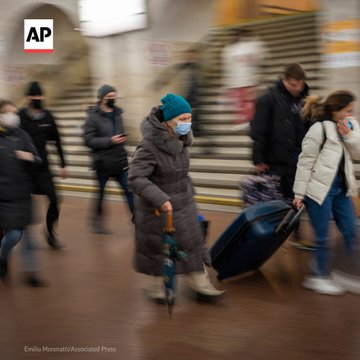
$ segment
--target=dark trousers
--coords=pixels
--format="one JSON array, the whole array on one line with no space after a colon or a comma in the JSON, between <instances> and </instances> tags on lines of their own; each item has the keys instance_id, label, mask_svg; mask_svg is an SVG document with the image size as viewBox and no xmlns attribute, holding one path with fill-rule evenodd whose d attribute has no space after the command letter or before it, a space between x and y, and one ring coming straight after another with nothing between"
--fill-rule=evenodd
<instances>
[{"instance_id":1,"label":"dark trousers","mask_svg":"<svg viewBox=\"0 0 360 360\"><path fill-rule=\"evenodd\" d=\"M134 196L133 192L129 190L128 183L128 171L122 171L120 174L112 176L108 175L103 175L97 172L97 179L99 187L99 192L98 197L96 203L96 218L100 218L103 214L103 203L105 192L105 188L108 181L111 177L115 179L124 191L125 196L127 200L128 206L133 216L134 214Z\"/></svg>"},{"instance_id":2,"label":"dark trousers","mask_svg":"<svg viewBox=\"0 0 360 360\"><path fill-rule=\"evenodd\" d=\"M280 192L283 194L284 198L290 200L288 201L292 201L294 198L293 188L294 182L294 178L290 178L285 176L281 176L280 185Z\"/></svg>"},{"instance_id":3,"label":"dark trousers","mask_svg":"<svg viewBox=\"0 0 360 360\"><path fill-rule=\"evenodd\" d=\"M53 177L49 170L42 170L44 171L39 171L35 173L34 178L34 182L35 188L34 193L39 194L46 195L49 201L49 204L46 217L46 223L48 234L52 237L54 234L54 227L58 221L59 215L59 203L55 187L53 180Z\"/></svg>"}]
</instances>

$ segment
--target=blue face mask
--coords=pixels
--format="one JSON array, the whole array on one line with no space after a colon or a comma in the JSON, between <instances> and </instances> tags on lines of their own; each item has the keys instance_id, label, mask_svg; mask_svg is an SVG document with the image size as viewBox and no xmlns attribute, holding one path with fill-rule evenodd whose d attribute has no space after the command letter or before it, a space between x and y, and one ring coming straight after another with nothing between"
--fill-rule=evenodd
<instances>
[{"instance_id":1,"label":"blue face mask","mask_svg":"<svg viewBox=\"0 0 360 360\"><path fill-rule=\"evenodd\" d=\"M191 126L192 124L190 123L178 122L178 124L174 129L175 134L179 135L179 136L188 134L190 132Z\"/></svg>"}]
</instances>

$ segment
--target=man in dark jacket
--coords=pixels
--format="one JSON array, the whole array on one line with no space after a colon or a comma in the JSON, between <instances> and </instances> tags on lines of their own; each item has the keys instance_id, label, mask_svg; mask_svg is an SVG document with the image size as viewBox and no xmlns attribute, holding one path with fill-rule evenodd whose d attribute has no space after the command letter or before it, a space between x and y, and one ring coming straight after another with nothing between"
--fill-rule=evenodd
<instances>
[{"instance_id":1,"label":"man in dark jacket","mask_svg":"<svg viewBox=\"0 0 360 360\"><path fill-rule=\"evenodd\" d=\"M134 197L128 186L128 171L127 154L124 145L127 139L122 118L122 109L114 105L117 97L116 90L113 86L105 84L100 87L98 91L98 101L95 106L89 108L86 121L84 134L85 144L92 150L93 164L93 168L96 172L97 179L99 187L99 195L96 204L95 214L92 220L92 228L95 233L105 234L110 232L105 227L103 221L103 202L106 184L112 176L122 188L126 197L129 208L133 216L134 223Z\"/></svg>"},{"instance_id":2,"label":"man in dark jacket","mask_svg":"<svg viewBox=\"0 0 360 360\"><path fill-rule=\"evenodd\" d=\"M44 97L40 85L35 81L30 83L27 89L26 94L29 104L26 108L22 108L19 112L22 129L26 131L30 136L42 160L42 164L40 168L33 172L33 178L35 186L34 193L46 195L49 200L49 205L46 218L47 230L47 243L54 249L59 249L62 247L55 234L54 226L58 220L59 216L59 208L58 199L53 180L53 176L49 169L48 154L46 147L48 142L55 142L61 162L60 174L62 178L67 178L67 171L60 138L54 118L50 111L43 108L43 101Z\"/></svg>"},{"instance_id":3,"label":"man in dark jacket","mask_svg":"<svg viewBox=\"0 0 360 360\"><path fill-rule=\"evenodd\" d=\"M252 156L253 162L258 171L262 173L268 171L281 176L281 185L280 190L286 199L293 199L294 195L292 189L294 181L298 157L301 152L301 144L308 127L307 123L302 120L300 114L303 99L308 95L309 88L305 81L306 75L304 70L300 64L296 63L285 64L283 75L281 79L263 95L257 100L255 115L251 123L251 129L250 134L253 141L253 152Z\"/></svg>"}]
</instances>

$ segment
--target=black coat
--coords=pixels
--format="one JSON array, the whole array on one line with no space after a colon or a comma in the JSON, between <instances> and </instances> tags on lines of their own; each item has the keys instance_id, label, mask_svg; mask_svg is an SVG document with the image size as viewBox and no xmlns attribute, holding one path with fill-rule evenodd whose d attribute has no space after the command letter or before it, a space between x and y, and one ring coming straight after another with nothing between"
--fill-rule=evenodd
<instances>
[{"instance_id":1,"label":"black coat","mask_svg":"<svg viewBox=\"0 0 360 360\"><path fill-rule=\"evenodd\" d=\"M32 183L31 172L32 168L41 164L41 160L28 135L22 129L13 129L6 131L0 131L0 224L0 228L7 229L22 229L31 222L32 216L31 199ZM18 159L15 155L16 150L26 151L33 153L35 158L35 163L30 162Z\"/></svg>"},{"instance_id":2,"label":"black coat","mask_svg":"<svg viewBox=\"0 0 360 360\"><path fill-rule=\"evenodd\" d=\"M37 118L33 118L30 114L27 108L22 108L19 113L21 124L21 128L29 134L36 148L38 153L42 160L41 170L49 172L48 153L46 147L48 142L51 141L55 142L61 163L61 168L66 166L60 138L55 120L53 116L49 110L43 109L37 116Z\"/></svg>"},{"instance_id":3,"label":"black coat","mask_svg":"<svg viewBox=\"0 0 360 360\"><path fill-rule=\"evenodd\" d=\"M285 180L291 184L294 180L298 158L301 151L301 143L308 129L308 124L301 119L300 114L303 100L308 94L309 89L306 84L301 96L296 98L291 95L286 89L280 80L257 100L255 114L251 124L251 129L250 134L253 141L253 150L252 159L254 164L264 163L269 165L270 169L285 178Z\"/></svg>"}]
</instances>

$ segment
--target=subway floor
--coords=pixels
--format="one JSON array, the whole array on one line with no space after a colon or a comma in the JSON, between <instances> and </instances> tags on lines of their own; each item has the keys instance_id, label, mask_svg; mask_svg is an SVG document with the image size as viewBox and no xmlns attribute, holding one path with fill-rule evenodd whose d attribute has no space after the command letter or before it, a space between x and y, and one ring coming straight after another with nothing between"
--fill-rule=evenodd
<instances>
[{"instance_id":1,"label":"subway floor","mask_svg":"<svg viewBox=\"0 0 360 360\"><path fill-rule=\"evenodd\" d=\"M309 253L295 249L288 240L263 267L261 272L218 284L214 270L210 270L210 275L216 286L227 291L223 301L216 304L203 304L194 300L186 285L186 278L179 277L176 304L170 319L164 305L150 303L143 294L144 278L132 270L133 226L124 203L108 201L106 205L111 235L97 235L90 232L88 226L91 204L91 199L64 197L58 230L59 238L66 246L62 251L54 251L48 248L43 237L43 224L36 225L38 254L42 276L49 284L43 288L30 288L23 283L20 269L19 248L15 249L11 264L11 278L8 284L0 283L0 360L58 359L183 360L289 360L360 360L360 296L347 293L341 296L320 295L300 287ZM207 243L213 242L237 214L208 211L202 211L211 224ZM312 234L306 222L302 226L302 236L311 240ZM333 241L337 242L338 234L333 230ZM39 215L44 216L43 205Z\"/></svg>"}]
</instances>

